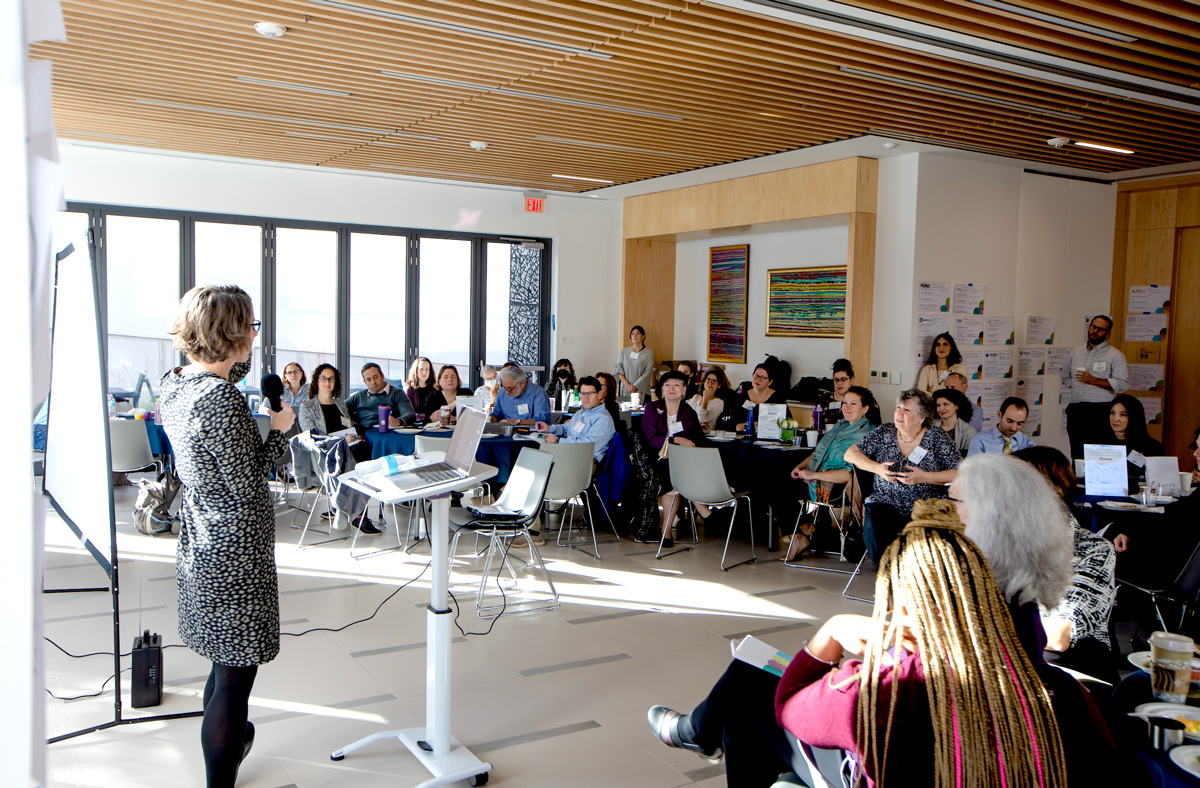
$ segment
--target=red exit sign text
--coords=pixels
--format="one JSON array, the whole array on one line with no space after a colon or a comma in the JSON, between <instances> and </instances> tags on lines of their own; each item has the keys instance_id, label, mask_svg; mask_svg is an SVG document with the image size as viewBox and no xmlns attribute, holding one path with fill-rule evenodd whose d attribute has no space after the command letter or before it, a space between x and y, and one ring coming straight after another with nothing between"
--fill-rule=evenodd
<instances>
[{"instance_id":1,"label":"red exit sign text","mask_svg":"<svg viewBox=\"0 0 1200 788\"><path fill-rule=\"evenodd\" d=\"M525 197L525 212L536 213L544 213L545 209L545 198L535 197Z\"/></svg>"}]
</instances>

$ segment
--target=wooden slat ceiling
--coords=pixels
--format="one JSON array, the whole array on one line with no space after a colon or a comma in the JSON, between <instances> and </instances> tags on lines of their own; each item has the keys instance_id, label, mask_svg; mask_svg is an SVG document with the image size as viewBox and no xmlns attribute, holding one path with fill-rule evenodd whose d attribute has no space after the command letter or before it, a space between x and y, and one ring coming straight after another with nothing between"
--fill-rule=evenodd
<instances>
[{"instance_id":1,"label":"wooden slat ceiling","mask_svg":"<svg viewBox=\"0 0 1200 788\"><path fill-rule=\"evenodd\" d=\"M1200 160L1199 114L970 64L807 24L801 15L782 20L717 4L684 0L341 0L332 5L316 0L63 0L69 41L38 46L33 55L54 60L56 122L63 138L199 153L566 191L589 191L605 184L552 177L566 175L623 183L859 136L873 129L959 147L1106 173ZM855 0L856 7L1193 90L1200 84L1200 5L1180 0L1073 2L1013 0L1022 7L1136 38L1120 42L964 0ZM570 51L366 13L362 7L575 49ZM1045 144L1056 135L1132 149L1133 155ZM953 95L842 71L845 67L961 91ZM286 36L268 40L253 31L256 21L287 25ZM241 77L323 89L325 93L244 81ZM1040 112L997 104L984 99L1036 107ZM475 140L489 143L482 153L467 146Z\"/></svg>"}]
</instances>

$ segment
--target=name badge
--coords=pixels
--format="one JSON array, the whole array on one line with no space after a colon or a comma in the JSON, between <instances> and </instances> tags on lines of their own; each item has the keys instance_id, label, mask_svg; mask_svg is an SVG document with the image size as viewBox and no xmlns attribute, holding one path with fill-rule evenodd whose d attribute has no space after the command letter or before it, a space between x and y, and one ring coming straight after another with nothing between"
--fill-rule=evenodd
<instances>
[{"instance_id":1,"label":"name badge","mask_svg":"<svg viewBox=\"0 0 1200 788\"><path fill-rule=\"evenodd\" d=\"M529 404L517 404L517 413L520 415L527 415L529 412Z\"/></svg>"},{"instance_id":2,"label":"name badge","mask_svg":"<svg viewBox=\"0 0 1200 788\"><path fill-rule=\"evenodd\" d=\"M831 401L826 409L833 410L840 410L842 403L837 401Z\"/></svg>"},{"instance_id":3,"label":"name badge","mask_svg":"<svg viewBox=\"0 0 1200 788\"><path fill-rule=\"evenodd\" d=\"M585 427L584 421L577 421L573 427L572 430L577 433L582 433Z\"/></svg>"},{"instance_id":4,"label":"name badge","mask_svg":"<svg viewBox=\"0 0 1200 788\"><path fill-rule=\"evenodd\" d=\"M636 360L639 358L640 352L633 352L631 351L629 355L630 359Z\"/></svg>"},{"instance_id":5,"label":"name badge","mask_svg":"<svg viewBox=\"0 0 1200 788\"><path fill-rule=\"evenodd\" d=\"M742 407L748 410L753 410L756 404L747 399L743 404Z\"/></svg>"},{"instance_id":6,"label":"name badge","mask_svg":"<svg viewBox=\"0 0 1200 788\"><path fill-rule=\"evenodd\" d=\"M673 436L684 431L683 425L676 420L671 420L668 425L668 432L669 436Z\"/></svg>"},{"instance_id":7,"label":"name badge","mask_svg":"<svg viewBox=\"0 0 1200 788\"><path fill-rule=\"evenodd\" d=\"M1146 463L1146 459L1144 455L1135 450L1134 451L1130 451L1127 457L1128 462L1140 468L1145 467Z\"/></svg>"},{"instance_id":8,"label":"name badge","mask_svg":"<svg viewBox=\"0 0 1200 788\"><path fill-rule=\"evenodd\" d=\"M1106 362L1094 362L1093 365L1093 374L1098 374L1106 372L1107 365Z\"/></svg>"},{"instance_id":9,"label":"name badge","mask_svg":"<svg viewBox=\"0 0 1200 788\"><path fill-rule=\"evenodd\" d=\"M922 460L927 456L928 452L922 446L916 446L907 458L909 462L915 465L919 465Z\"/></svg>"}]
</instances>

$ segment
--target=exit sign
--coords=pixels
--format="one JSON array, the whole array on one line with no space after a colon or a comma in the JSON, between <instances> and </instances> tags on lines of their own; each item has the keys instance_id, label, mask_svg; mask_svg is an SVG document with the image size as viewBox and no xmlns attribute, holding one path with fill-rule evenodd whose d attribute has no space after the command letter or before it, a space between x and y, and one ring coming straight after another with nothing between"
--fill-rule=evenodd
<instances>
[{"instance_id":1,"label":"exit sign","mask_svg":"<svg viewBox=\"0 0 1200 788\"><path fill-rule=\"evenodd\" d=\"M545 198L533 197L527 197L525 200L525 212L536 213L544 213L545 209Z\"/></svg>"}]
</instances>

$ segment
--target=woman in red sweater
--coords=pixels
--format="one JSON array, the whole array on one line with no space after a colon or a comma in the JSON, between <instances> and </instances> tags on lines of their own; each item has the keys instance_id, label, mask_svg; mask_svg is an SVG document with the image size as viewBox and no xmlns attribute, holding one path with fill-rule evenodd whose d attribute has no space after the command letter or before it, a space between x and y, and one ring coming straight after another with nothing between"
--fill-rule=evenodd
<instances>
[{"instance_id":1,"label":"woman in red sweater","mask_svg":"<svg viewBox=\"0 0 1200 788\"><path fill-rule=\"evenodd\" d=\"M711 760L726 756L728 785L743 788L771 785L781 772L794 771L810 785L820 785L811 773L809 762L836 785L842 750L869 785L985 786L994 785L1050 787L1103 782L1115 769L1115 748L1102 718L1086 691L1071 677L1041 661L1037 606L1008 603L978 547L966 538L952 502L918 501L912 522L884 554L879 571L874 616L835 616L825 623L778 679L766 671L735 660L702 704L687 716L659 706L650 709L651 728L669 745L690 749ZM862 656L839 666L844 650Z\"/></svg>"}]
</instances>

